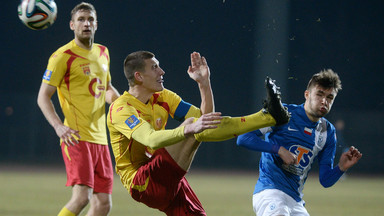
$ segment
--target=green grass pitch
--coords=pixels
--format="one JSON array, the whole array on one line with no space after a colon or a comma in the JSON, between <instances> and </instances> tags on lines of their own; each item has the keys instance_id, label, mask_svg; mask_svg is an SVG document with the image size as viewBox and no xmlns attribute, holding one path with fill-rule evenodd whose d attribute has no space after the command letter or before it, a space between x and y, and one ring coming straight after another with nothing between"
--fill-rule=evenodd
<instances>
[{"instance_id":1,"label":"green grass pitch","mask_svg":"<svg viewBox=\"0 0 384 216\"><path fill-rule=\"evenodd\" d=\"M0 216L34 216L55 215L70 198L70 189L64 186L66 180L65 171L63 167L46 169L29 168L17 169L1 166L0 171ZM308 179L304 191L304 198L309 213L313 216L344 216L365 215L370 216L383 215L384 209L384 176L376 177L360 176L350 173L347 178L326 189L322 187L318 181L317 174L312 174ZM252 191L257 178L257 173L237 172L211 172L195 170L192 168L187 178L203 205L208 215L213 216L232 216L253 215L251 200ZM151 209L140 203L135 202L121 184L116 175L113 194L113 206L110 216L149 216L165 215L157 210ZM85 211L80 215L85 215Z\"/></svg>"}]
</instances>

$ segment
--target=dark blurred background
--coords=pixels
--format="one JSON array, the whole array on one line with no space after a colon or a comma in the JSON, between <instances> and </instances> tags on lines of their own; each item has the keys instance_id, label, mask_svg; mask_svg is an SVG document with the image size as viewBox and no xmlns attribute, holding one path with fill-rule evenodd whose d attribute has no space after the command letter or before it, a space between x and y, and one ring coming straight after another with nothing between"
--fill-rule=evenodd
<instances>
[{"instance_id":1,"label":"dark blurred background","mask_svg":"<svg viewBox=\"0 0 384 216\"><path fill-rule=\"evenodd\" d=\"M201 104L197 86L187 75L186 70L190 63L189 54L196 50L207 58L211 71L211 79L215 96L216 109L225 115L240 116L260 110L265 93L263 85L265 76L271 76L280 85L284 102L300 104L304 102L304 91L311 76L322 69L331 68L339 74L344 88L338 95L332 110L327 117L331 122L344 121L345 127L338 135L345 141L338 144L338 156L344 144L357 146L364 156L351 172L370 174L384 174L384 144L382 140L384 113L384 58L384 12L384 0L321 1L257 0L208 0L181 1L131 0L99 1L89 0L97 9L99 26L95 41L108 47L110 52L112 83L121 93L128 89L122 68L123 61L128 53L138 50L148 50L155 53L165 71L165 87L177 92L183 99L197 105ZM20 22L16 12L19 1L5 1L1 17L1 43L0 118L0 164L36 164L43 166L63 163L59 146L59 139L38 108L36 98L49 56L59 47L73 39L73 33L69 28L70 10L81 1L69 0L56 0L59 15L53 26L43 31L30 30ZM195 158L193 168L206 169L239 169L244 170L257 169L260 154L236 147L236 139L223 142L202 144ZM53 100L59 112L60 108L55 95ZM169 127L177 125L171 121Z\"/></svg>"}]
</instances>

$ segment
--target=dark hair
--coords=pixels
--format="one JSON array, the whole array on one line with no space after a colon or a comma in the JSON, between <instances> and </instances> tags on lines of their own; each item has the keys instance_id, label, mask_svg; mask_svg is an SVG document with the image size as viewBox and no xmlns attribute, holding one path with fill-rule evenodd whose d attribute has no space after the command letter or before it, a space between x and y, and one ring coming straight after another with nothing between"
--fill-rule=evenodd
<instances>
[{"instance_id":1,"label":"dark hair","mask_svg":"<svg viewBox=\"0 0 384 216\"><path fill-rule=\"evenodd\" d=\"M337 92L342 89L342 86L341 81L337 73L336 73L331 69L325 69L327 70L323 70L318 73L314 74L310 80L307 86L307 90L317 85L321 86L326 89L328 89L332 88Z\"/></svg>"},{"instance_id":2,"label":"dark hair","mask_svg":"<svg viewBox=\"0 0 384 216\"><path fill-rule=\"evenodd\" d=\"M89 3L83 2L82 2L80 3L73 8L71 12L71 21L73 18L74 14L75 14L79 11L83 10L87 11L91 11L95 13L96 16L96 11L93 5Z\"/></svg>"},{"instance_id":3,"label":"dark hair","mask_svg":"<svg viewBox=\"0 0 384 216\"><path fill-rule=\"evenodd\" d=\"M134 86L135 85L135 81L134 74L136 71L143 71L145 68L145 60L155 57L156 56L152 53L148 51L137 51L130 54L125 58L124 63L124 72L125 76L127 79L130 86Z\"/></svg>"}]
</instances>

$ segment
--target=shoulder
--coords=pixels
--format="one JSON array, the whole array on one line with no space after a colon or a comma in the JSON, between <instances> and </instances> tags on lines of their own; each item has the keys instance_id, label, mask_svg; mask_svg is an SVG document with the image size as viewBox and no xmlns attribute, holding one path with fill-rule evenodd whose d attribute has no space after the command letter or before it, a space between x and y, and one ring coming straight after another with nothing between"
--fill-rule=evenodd
<instances>
[{"instance_id":1,"label":"shoulder","mask_svg":"<svg viewBox=\"0 0 384 216\"><path fill-rule=\"evenodd\" d=\"M154 95L154 97L156 97L160 100L168 100L177 99L181 99L181 97L179 95L172 91L168 89L165 89L159 92L156 92Z\"/></svg>"},{"instance_id":2,"label":"shoulder","mask_svg":"<svg viewBox=\"0 0 384 216\"><path fill-rule=\"evenodd\" d=\"M302 111L304 111L304 109L303 105L291 104L285 104L283 103L284 106L287 107L289 112L294 113Z\"/></svg>"},{"instance_id":3,"label":"shoulder","mask_svg":"<svg viewBox=\"0 0 384 216\"><path fill-rule=\"evenodd\" d=\"M129 103L129 99L124 93L123 95L116 99L110 106L108 115L110 115L110 119L115 118L125 117L131 115L137 115L138 113L136 109L133 105Z\"/></svg>"},{"instance_id":4,"label":"shoulder","mask_svg":"<svg viewBox=\"0 0 384 216\"><path fill-rule=\"evenodd\" d=\"M325 125L326 123L327 131L330 132L335 133L336 130L333 124L325 118L323 116L322 118L322 122L323 120Z\"/></svg>"},{"instance_id":5,"label":"shoulder","mask_svg":"<svg viewBox=\"0 0 384 216\"><path fill-rule=\"evenodd\" d=\"M73 43L72 41L60 47L50 56L50 60L60 60L64 58L68 58L70 56L69 51L74 48Z\"/></svg>"},{"instance_id":6,"label":"shoulder","mask_svg":"<svg viewBox=\"0 0 384 216\"><path fill-rule=\"evenodd\" d=\"M105 46L101 44L95 43L94 42L94 46L99 48L101 51L108 52L108 48Z\"/></svg>"}]
</instances>

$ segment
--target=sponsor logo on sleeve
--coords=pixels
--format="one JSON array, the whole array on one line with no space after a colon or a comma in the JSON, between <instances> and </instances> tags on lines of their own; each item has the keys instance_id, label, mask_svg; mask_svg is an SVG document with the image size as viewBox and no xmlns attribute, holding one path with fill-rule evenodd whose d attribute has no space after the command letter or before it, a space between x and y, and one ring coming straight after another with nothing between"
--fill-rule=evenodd
<instances>
[{"instance_id":1,"label":"sponsor logo on sleeve","mask_svg":"<svg viewBox=\"0 0 384 216\"><path fill-rule=\"evenodd\" d=\"M131 129L132 129L140 123L140 121L136 116L132 115L133 116L128 117L125 122L127 126Z\"/></svg>"}]
</instances>

